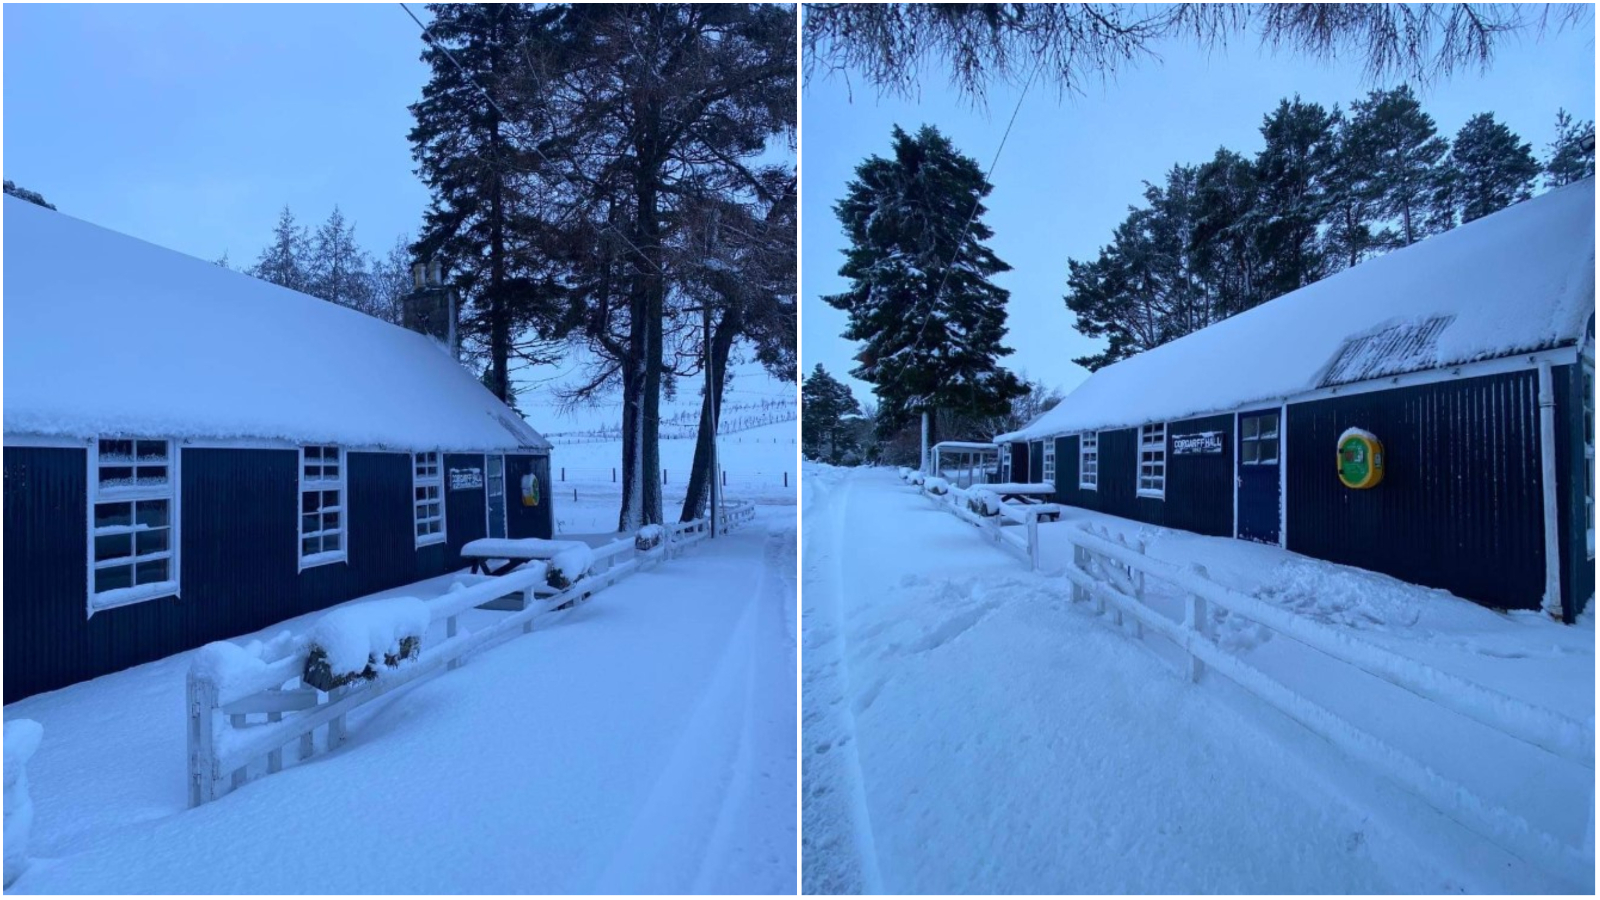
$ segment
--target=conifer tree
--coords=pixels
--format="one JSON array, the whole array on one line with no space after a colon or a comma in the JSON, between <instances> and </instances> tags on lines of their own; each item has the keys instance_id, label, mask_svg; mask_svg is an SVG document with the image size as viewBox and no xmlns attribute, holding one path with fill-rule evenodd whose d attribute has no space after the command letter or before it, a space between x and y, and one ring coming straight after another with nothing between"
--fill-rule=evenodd
<instances>
[{"instance_id":1,"label":"conifer tree","mask_svg":"<svg viewBox=\"0 0 1600 900\"><path fill-rule=\"evenodd\" d=\"M312 235L304 267L307 281L307 292L324 300L370 314L375 313L368 255L356 244L353 225L348 223L339 208L335 206L326 222Z\"/></svg>"},{"instance_id":2,"label":"conifer tree","mask_svg":"<svg viewBox=\"0 0 1600 900\"><path fill-rule=\"evenodd\" d=\"M818 362L812 373L803 380L801 392L802 449L808 457L838 464L845 453L856 449L856 431L852 417L861 415L861 407L848 386L838 381Z\"/></svg>"},{"instance_id":3,"label":"conifer tree","mask_svg":"<svg viewBox=\"0 0 1600 900\"><path fill-rule=\"evenodd\" d=\"M1438 135L1434 119L1424 111L1408 85L1389 90L1375 90L1352 106L1352 123L1370 156L1372 189L1377 200L1377 212L1395 223L1390 245L1404 247L1449 228L1453 222L1453 209L1447 201L1450 171L1446 160L1450 142Z\"/></svg>"},{"instance_id":4,"label":"conifer tree","mask_svg":"<svg viewBox=\"0 0 1600 900\"><path fill-rule=\"evenodd\" d=\"M1282 100L1274 111L1265 117L1260 131L1266 143L1255 160L1259 197L1255 208L1260 258L1263 264L1261 288L1270 296L1279 296L1316 281L1328 272L1320 229L1329 212L1336 145L1335 116L1316 103L1304 102L1297 96L1292 100Z\"/></svg>"},{"instance_id":5,"label":"conifer tree","mask_svg":"<svg viewBox=\"0 0 1600 900\"><path fill-rule=\"evenodd\" d=\"M848 290L822 299L850 316L845 338L863 342L852 375L873 385L879 404L879 427L893 430L918 413L947 408L978 415L1002 413L1023 389L1015 376L998 365L1000 358L1013 352L1003 344L1008 293L990 280L1010 268L984 244L993 234L983 220L982 200L992 189L975 161L959 152L934 126L923 126L914 137L895 126L890 157L873 156L861 163L835 211L850 242L840 274L850 280Z\"/></svg>"},{"instance_id":6,"label":"conifer tree","mask_svg":"<svg viewBox=\"0 0 1600 900\"><path fill-rule=\"evenodd\" d=\"M1491 113L1482 113L1472 117L1456 134L1451 154L1455 174L1453 195L1458 206L1461 222L1466 223L1531 197L1534 182L1541 169L1529 143L1524 142L1505 125L1496 121Z\"/></svg>"},{"instance_id":7,"label":"conifer tree","mask_svg":"<svg viewBox=\"0 0 1600 900\"><path fill-rule=\"evenodd\" d=\"M1578 122L1562 108L1556 115L1556 138L1548 147L1550 154L1544 165L1545 183L1547 187L1559 187L1595 175L1594 121Z\"/></svg>"},{"instance_id":8,"label":"conifer tree","mask_svg":"<svg viewBox=\"0 0 1600 900\"><path fill-rule=\"evenodd\" d=\"M255 277L292 290L305 291L310 286L306 268L306 260L309 253L309 238L304 228L298 225L290 208L286 205L282 210L273 230L271 242L263 249L255 264L248 272Z\"/></svg>"}]
</instances>

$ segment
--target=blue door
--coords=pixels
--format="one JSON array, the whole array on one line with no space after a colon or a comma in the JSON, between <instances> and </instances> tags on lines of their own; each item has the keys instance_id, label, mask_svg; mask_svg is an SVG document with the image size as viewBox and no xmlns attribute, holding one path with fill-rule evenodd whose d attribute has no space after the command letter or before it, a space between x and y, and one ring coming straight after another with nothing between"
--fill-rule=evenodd
<instances>
[{"instance_id":1,"label":"blue door","mask_svg":"<svg viewBox=\"0 0 1600 900\"><path fill-rule=\"evenodd\" d=\"M1237 480L1238 538L1272 544L1279 544L1281 498L1280 463L1282 446L1279 409L1247 413L1238 415L1237 460Z\"/></svg>"}]
</instances>

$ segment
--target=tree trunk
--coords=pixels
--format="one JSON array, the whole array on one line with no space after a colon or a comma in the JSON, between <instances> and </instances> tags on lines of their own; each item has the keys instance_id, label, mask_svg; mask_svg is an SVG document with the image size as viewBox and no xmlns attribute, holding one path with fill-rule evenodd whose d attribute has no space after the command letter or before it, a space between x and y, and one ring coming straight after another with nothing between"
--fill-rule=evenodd
<instances>
[{"instance_id":1,"label":"tree trunk","mask_svg":"<svg viewBox=\"0 0 1600 900\"><path fill-rule=\"evenodd\" d=\"M728 360L735 336L741 327L736 314L726 314L713 330L711 353L714 377L712 396L703 399L694 455L686 497L680 513L680 521L686 522L696 518L707 505L713 473L710 468L713 437L712 424L720 419Z\"/></svg>"},{"instance_id":2,"label":"tree trunk","mask_svg":"<svg viewBox=\"0 0 1600 900\"><path fill-rule=\"evenodd\" d=\"M622 435L622 500L619 513L618 531L634 533L642 525L642 517L638 513L644 470L639 449L641 383L636 362L631 358L622 360L623 400L621 431Z\"/></svg>"}]
</instances>

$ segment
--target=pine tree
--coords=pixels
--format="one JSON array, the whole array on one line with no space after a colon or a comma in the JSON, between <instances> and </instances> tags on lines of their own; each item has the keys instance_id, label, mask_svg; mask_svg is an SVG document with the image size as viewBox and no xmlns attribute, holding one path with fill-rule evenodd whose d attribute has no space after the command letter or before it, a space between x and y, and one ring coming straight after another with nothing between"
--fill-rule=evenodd
<instances>
[{"instance_id":1,"label":"pine tree","mask_svg":"<svg viewBox=\"0 0 1600 900\"><path fill-rule=\"evenodd\" d=\"M1542 169L1532 153L1531 144L1523 142L1505 125L1496 121L1491 113L1482 113L1472 117L1456 134L1451 154L1456 175L1454 196L1462 223L1469 222L1531 197L1534 181Z\"/></svg>"},{"instance_id":2,"label":"pine tree","mask_svg":"<svg viewBox=\"0 0 1600 900\"><path fill-rule=\"evenodd\" d=\"M1382 198L1381 188L1374 176L1376 165L1372 130L1350 116L1342 115L1336 108L1335 143L1332 163L1329 171L1325 239L1328 261L1331 268L1354 267L1377 250L1393 241L1393 235L1381 227L1379 210Z\"/></svg>"},{"instance_id":3,"label":"pine tree","mask_svg":"<svg viewBox=\"0 0 1600 900\"><path fill-rule=\"evenodd\" d=\"M983 242L992 237L981 201L992 189L975 161L959 152L933 126L924 126L914 137L895 127L890 158L872 156L859 165L835 211L851 244L839 273L851 281L848 290L822 299L850 316L845 338L863 342L852 375L873 385L880 405L880 424L892 430L916 413L948 408L975 414L1002 413L1023 389L1016 377L997 363L1012 350L1002 345L1008 292L993 284L990 277L1010 269Z\"/></svg>"},{"instance_id":4,"label":"pine tree","mask_svg":"<svg viewBox=\"0 0 1600 900\"><path fill-rule=\"evenodd\" d=\"M1392 221L1396 229L1388 242L1392 246L1408 246L1428 236L1448 229L1453 223L1453 209L1448 200L1450 170L1447 161L1449 142L1438 135L1434 119L1422 110L1409 85L1389 90L1376 90L1352 105L1352 125L1370 154L1372 188L1377 201L1377 214Z\"/></svg>"},{"instance_id":5,"label":"pine tree","mask_svg":"<svg viewBox=\"0 0 1600 900\"><path fill-rule=\"evenodd\" d=\"M406 235L399 235L385 256L374 258L371 267L371 314L386 321L398 324L401 320L401 300L413 290L411 241Z\"/></svg>"},{"instance_id":6,"label":"pine tree","mask_svg":"<svg viewBox=\"0 0 1600 900\"><path fill-rule=\"evenodd\" d=\"M293 290L304 291L310 286L306 270L306 260L309 253L309 238L304 228L298 225L291 210L286 205L281 212L278 221L274 227L272 241L262 251L256 263L247 273L255 277Z\"/></svg>"},{"instance_id":7,"label":"pine tree","mask_svg":"<svg viewBox=\"0 0 1600 900\"><path fill-rule=\"evenodd\" d=\"M1559 187L1595 175L1594 121L1576 122L1566 110L1560 109L1556 118L1556 138L1548 147L1550 154L1544 165L1545 183L1547 187Z\"/></svg>"},{"instance_id":8,"label":"pine tree","mask_svg":"<svg viewBox=\"0 0 1600 900\"><path fill-rule=\"evenodd\" d=\"M1196 206L1195 259L1213 308L1212 317L1217 320L1255 306L1263 300L1263 265L1260 255L1261 242L1256 238L1260 195L1257 167L1236 152L1224 148L1218 150L1212 160L1200 166L1196 178Z\"/></svg>"},{"instance_id":9,"label":"pine tree","mask_svg":"<svg viewBox=\"0 0 1600 900\"><path fill-rule=\"evenodd\" d=\"M1276 110L1265 117L1260 130L1266 144L1255 159L1259 197L1255 210L1257 240L1262 264L1261 287L1269 299L1296 290L1323 277L1328 271L1320 230L1332 203L1331 190L1336 151L1335 116L1316 103L1302 102L1297 95L1293 100L1282 100Z\"/></svg>"},{"instance_id":10,"label":"pine tree","mask_svg":"<svg viewBox=\"0 0 1600 900\"><path fill-rule=\"evenodd\" d=\"M801 411L802 449L806 456L838 464L846 453L858 450L853 417L861 415L861 406L847 386L833 378L819 362L811 374L804 379L801 391Z\"/></svg>"},{"instance_id":11,"label":"pine tree","mask_svg":"<svg viewBox=\"0 0 1600 900\"><path fill-rule=\"evenodd\" d=\"M507 284L517 270L512 222L519 197L518 184L525 163L502 113L511 105L506 82L524 68L519 48L537 26L554 15L525 4L463 4L429 3L431 37L421 55L431 72L420 101L410 107L416 123L409 135L419 174L433 195L415 251L423 259L437 258L450 273L463 305L462 328L465 336L487 344L491 391L503 400L510 400L509 376L515 299Z\"/></svg>"},{"instance_id":12,"label":"pine tree","mask_svg":"<svg viewBox=\"0 0 1600 900\"><path fill-rule=\"evenodd\" d=\"M347 223L340 209L335 206L328 219L311 237L309 254L304 265L307 282L306 292L330 302L370 314L374 312L372 287L367 254L356 244L353 225Z\"/></svg>"}]
</instances>

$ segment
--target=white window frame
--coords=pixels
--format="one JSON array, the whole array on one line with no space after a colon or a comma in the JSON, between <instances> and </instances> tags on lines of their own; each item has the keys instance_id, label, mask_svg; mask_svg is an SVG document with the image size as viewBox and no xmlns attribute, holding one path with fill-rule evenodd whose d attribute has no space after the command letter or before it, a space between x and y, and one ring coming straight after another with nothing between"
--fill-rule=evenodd
<instances>
[{"instance_id":1,"label":"white window frame","mask_svg":"<svg viewBox=\"0 0 1600 900\"><path fill-rule=\"evenodd\" d=\"M1053 436L1045 439L1042 454L1042 482L1054 486L1056 469L1056 440Z\"/></svg>"},{"instance_id":2,"label":"white window frame","mask_svg":"<svg viewBox=\"0 0 1600 900\"><path fill-rule=\"evenodd\" d=\"M492 528L493 518L491 501L493 480L489 463L490 459L499 459L500 494L502 498L502 534L509 538L509 506L506 493L507 487L505 454L485 453L484 458L484 473L485 495L486 536L493 537Z\"/></svg>"},{"instance_id":3,"label":"white window frame","mask_svg":"<svg viewBox=\"0 0 1600 900\"><path fill-rule=\"evenodd\" d=\"M86 562L86 617L92 617L96 612L160 598L179 596L181 576L181 530L179 444L169 439L111 435L92 438L87 447ZM132 469L134 479L138 479L138 443L159 443L165 444L165 484L104 487L100 484L101 441L133 441L133 458L126 467ZM168 545L166 550L139 556L137 552L138 525L112 526L96 534L96 509L99 504L128 503L136 522L138 502L163 501L168 503ZM166 580L97 592L94 578L98 570L124 564L135 567L140 561L149 562L167 559L169 576ZM131 535L133 555L102 564L96 562L96 538L123 533ZM143 466L154 466L156 462L146 462Z\"/></svg>"},{"instance_id":4,"label":"white window frame","mask_svg":"<svg viewBox=\"0 0 1600 900\"><path fill-rule=\"evenodd\" d=\"M1165 422L1142 425L1139 429L1136 459L1136 483L1138 496L1164 500L1167 459L1166 443L1167 427ZM1158 458L1147 462L1145 458L1146 453L1158 454ZM1158 483L1160 487L1146 487L1146 481Z\"/></svg>"},{"instance_id":5,"label":"white window frame","mask_svg":"<svg viewBox=\"0 0 1600 900\"><path fill-rule=\"evenodd\" d=\"M447 519L445 507L444 470L443 452L435 450L431 451L414 452L411 457L413 477L412 491L413 509L413 534L417 548L445 542L447 538ZM435 523L439 526L437 531L418 535L418 528L426 523ZM426 515L424 511L429 504L435 504L440 508L437 516ZM417 491L431 489L435 492L431 497L417 498Z\"/></svg>"},{"instance_id":6,"label":"white window frame","mask_svg":"<svg viewBox=\"0 0 1600 900\"><path fill-rule=\"evenodd\" d=\"M1281 466L1283 450L1283 424L1284 417L1281 410L1264 410L1241 416L1239 436L1239 456L1241 465L1250 466ZM1265 440L1273 443L1273 452L1270 458L1261 454L1262 444ZM1271 432L1261 430L1261 425L1269 415L1274 419ZM1253 435L1246 435L1245 426L1253 421L1259 431ZM1255 459L1246 459L1249 450L1254 450L1257 454Z\"/></svg>"},{"instance_id":7,"label":"white window frame","mask_svg":"<svg viewBox=\"0 0 1600 900\"><path fill-rule=\"evenodd\" d=\"M1098 447L1099 431L1081 433L1079 439L1079 489L1098 490L1098 466L1099 460Z\"/></svg>"},{"instance_id":8,"label":"white window frame","mask_svg":"<svg viewBox=\"0 0 1600 900\"><path fill-rule=\"evenodd\" d=\"M300 571L323 565L348 561L350 529L347 454L344 446L315 444L298 446L296 522L297 526L296 545ZM308 555L304 553L304 541L308 536L304 530L304 496L313 491L320 493L329 490L338 490L338 504L334 507L319 507L319 515L333 510L339 514L339 527L320 530L312 536L334 533L339 534L339 550L323 551ZM336 451L337 479L320 478L312 482L306 479L306 452L309 447L318 447L323 453L330 449ZM322 458L325 466L326 460L325 454Z\"/></svg>"}]
</instances>

